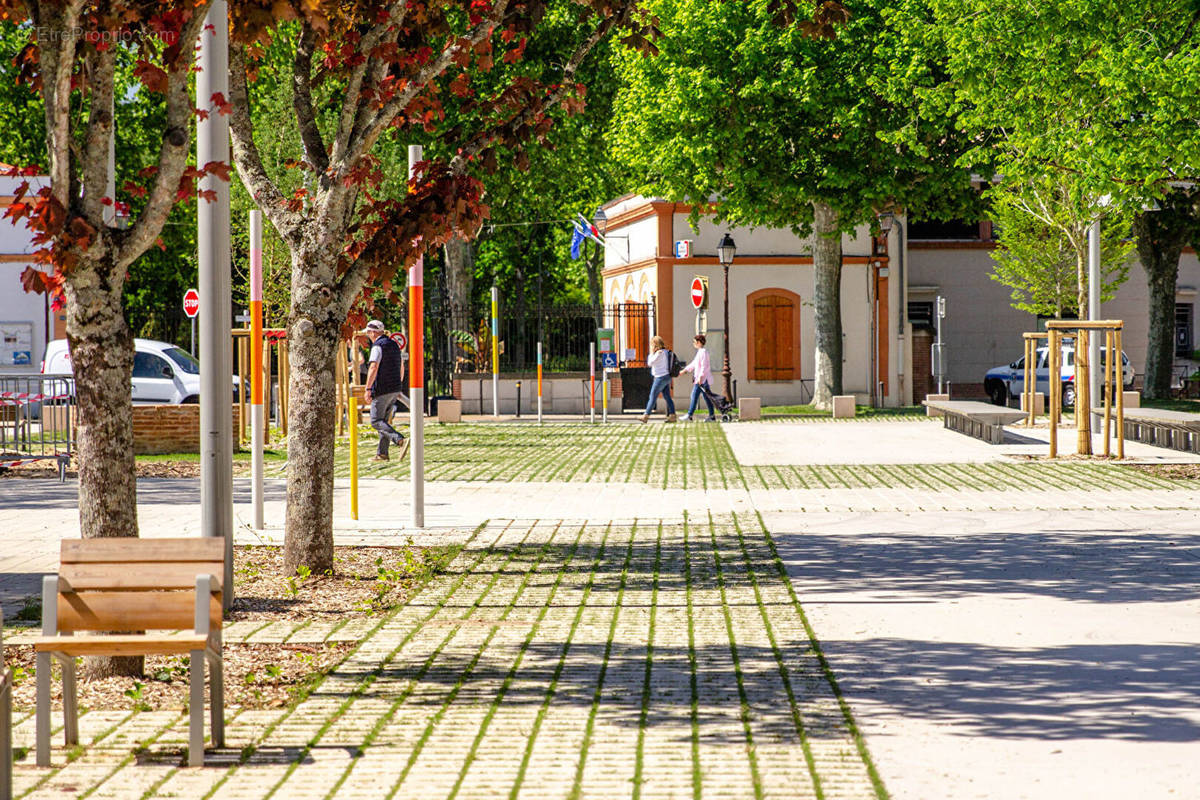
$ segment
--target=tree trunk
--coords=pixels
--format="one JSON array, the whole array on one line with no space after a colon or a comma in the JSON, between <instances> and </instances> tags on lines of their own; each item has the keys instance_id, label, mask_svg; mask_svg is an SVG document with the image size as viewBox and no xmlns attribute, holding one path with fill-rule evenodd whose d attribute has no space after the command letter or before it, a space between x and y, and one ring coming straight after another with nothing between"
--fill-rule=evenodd
<instances>
[{"instance_id":1,"label":"tree trunk","mask_svg":"<svg viewBox=\"0 0 1200 800\"><path fill-rule=\"evenodd\" d=\"M110 262L80 262L70 273L66 284L67 310L66 329L76 381L78 435L76 461L78 466L80 527L83 538L137 537L136 470L133 448L131 377L134 352L133 338L123 315L121 297L124 273ZM141 676L143 669L142 657L90 657L85 661L84 678L95 679L113 676Z\"/></svg>"},{"instance_id":2,"label":"tree trunk","mask_svg":"<svg viewBox=\"0 0 1200 800\"><path fill-rule=\"evenodd\" d=\"M464 310L470 308L474 279L474 243L455 237L447 242L444 248L446 271L446 285L451 307L457 310Z\"/></svg>"},{"instance_id":3,"label":"tree trunk","mask_svg":"<svg viewBox=\"0 0 1200 800\"><path fill-rule=\"evenodd\" d=\"M1077 305L1077 318L1085 321L1088 317L1088 277L1086 263L1086 257L1084 253L1076 251L1076 261L1077 273L1076 277Z\"/></svg>"},{"instance_id":4,"label":"tree trunk","mask_svg":"<svg viewBox=\"0 0 1200 800\"><path fill-rule=\"evenodd\" d=\"M1167 399L1170 395L1171 372L1174 359L1174 338L1176 287L1180 255L1187 238L1187 227L1174 224L1164 224L1163 215L1171 212L1165 210L1139 213L1135 218L1133 228L1139 260L1146 273L1149 293L1149 329L1143 393L1147 399Z\"/></svg>"},{"instance_id":5,"label":"tree trunk","mask_svg":"<svg viewBox=\"0 0 1200 800\"><path fill-rule=\"evenodd\" d=\"M323 288L331 282L333 268L322 269L314 263L315 257L300 253L293 260L293 301L288 328L288 352L290 363L289 394L288 476L284 563L285 574L290 575L300 566L307 566L313 574L321 574L333 566L333 483L334 445L336 432L334 363L344 313L334 300L333 293Z\"/></svg>"},{"instance_id":6,"label":"tree trunk","mask_svg":"<svg viewBox=\"0 0 1200 800\"><path fill-rule=\"evenodd\" d=\"M842 372L843 350L840 296L842 265L842 253L837 212L825 202L813 202L814 216L814 229L812 243L815 295L816 354L813 405L817 408L827 410L832 408L833 396L842 394Z\"/></svg>"}]
</instances>

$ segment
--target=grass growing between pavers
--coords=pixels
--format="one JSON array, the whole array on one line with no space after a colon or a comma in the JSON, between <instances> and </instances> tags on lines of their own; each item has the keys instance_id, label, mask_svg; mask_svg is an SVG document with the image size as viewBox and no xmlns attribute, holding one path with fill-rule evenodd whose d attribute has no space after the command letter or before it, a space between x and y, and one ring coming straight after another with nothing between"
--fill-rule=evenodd
<instances>
[{"instance_id":1,"label":"grass growing between pavers","mask_svg":"<svg viewBox=\"0 0 1200 800\"><path fill-rule=\"evenodd\" d=\"M1027 461L959 464L739 466L720 426L707 424L594 425L557 423L540 426L483 424L431 425L426 429L426 479L432 481L528 481L535 482L640 483L667 488L706 489L899 489L937 491L1024 491L1048 489L1074 491L1176 490L1192 488L1188 481L1112 463ZM362 433L359 449L359 477L408 479L408 459L373 463L375 436ZM335 457L335 476L349 477L348 442L339 439ZM268 465L268 473L281 478L285 473L281 462Z\"/></svg>"},{"instance_id":2,"label":"grass growing between pavers","mask_svg":"<svg viewBox=\"0 0 1200 800\"><path fill-rule=\"evenodd\" d=\"M229 752L204 771L179 769L162 760L163 752L175 759L185 722L179 715L147 729L149 742L122 754L111 746L102 770L87 774L86 763L97 765L95 752L81 763L43 776L37 798L70 784L79 795L111 798L210 797L512 798L718 797L887 798L772 543L753 517L719 516L672 525L650 520L628 525L544 523L492 526L396 613L382 620L349 657L299 704L258 727L232 728ZM115 739L128 741L128 718L118 724Z\"/></svg>"}]
</instances>

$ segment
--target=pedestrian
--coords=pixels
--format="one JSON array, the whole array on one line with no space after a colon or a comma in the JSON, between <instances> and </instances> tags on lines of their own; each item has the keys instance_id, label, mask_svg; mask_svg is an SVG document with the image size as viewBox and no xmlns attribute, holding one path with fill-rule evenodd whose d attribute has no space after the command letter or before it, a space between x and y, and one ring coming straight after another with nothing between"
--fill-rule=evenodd
<instances>
[{"instance_id":1,"label":"pedestrian","mask_svg":"<svg viewBox=\"0 0 1200 800\"><path fill-rule=\"evenodd\" d=\"M690 372L693 376L694 385L692 389L689 408L683 420L688 421L693 419L698 404L698 400L702 396L707 405L709 414L708 421L715 421L715 408L710 396L712 375L709 355L705 349L706 338L703 334L699 334L694 337L693 342L696 351L692 360L681 370L681 374Z\"/></svg>"},{"instance_id":2,"label":"pedestrian","mask_svg":"<svg viewBox=\"0 0 1200 800\"><path fill-rule=\"evenodd\" d=\"M369 365L365 385L365 396L370 405L370 425L380 433L377 452L372 461L389 461L389 444L395 444L401 448L397 458L402 459L408 448L408 441L390 425L396 399L400 396L403 385L404 365L399 345L388 336L384 324L378 320L371 320L363 332L372 342L369 358Z\"/></svg>"},{"instance_id":3,"label":"pedestrian","mask_svg":"<svg viewBox=\"0 0 1200 800\"><path fill-rule=\"evenodd\" d=\"M648 359L648 365L651 372L652 384L648 401L645 412L640 418L641 422L646 423L654 409L659 393L664 396L667 409L666 423L673 423L677 421L676 411L670 389L672 352L668 349L662 337L656 335L652 339L651 353Z\"/></svg>"}]
</instances>

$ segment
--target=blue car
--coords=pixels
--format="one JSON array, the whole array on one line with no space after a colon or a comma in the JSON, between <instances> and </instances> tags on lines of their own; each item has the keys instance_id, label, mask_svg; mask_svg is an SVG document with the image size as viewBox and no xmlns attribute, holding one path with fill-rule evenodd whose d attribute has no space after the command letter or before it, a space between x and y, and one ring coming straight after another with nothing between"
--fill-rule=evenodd
<instances>
[{"instance_id":1,"label":"blue car","mask_svg":"<svg viewBox=\"0 0 1200 800\"><path fill-rule=\"evenodd\" d=\"M985 374L984 388L992 402L997 405L1007 406L1012 399L1019 397L1024 390L1025 369L1024 356L1007 365L993 368ZM1064 406L1073 406L1075 401L1075 367L1073 342L1062 346L1062 358L1060 370ZM1049 395L1048 346L1037 349L1036 382L1036 391ZM1122 352L1122 381L1126 389L1133 387L1135 371L1126 354ZM1107 365L1107 349L1101 346L1101 364Z\"/></svg>"}]
</instances>

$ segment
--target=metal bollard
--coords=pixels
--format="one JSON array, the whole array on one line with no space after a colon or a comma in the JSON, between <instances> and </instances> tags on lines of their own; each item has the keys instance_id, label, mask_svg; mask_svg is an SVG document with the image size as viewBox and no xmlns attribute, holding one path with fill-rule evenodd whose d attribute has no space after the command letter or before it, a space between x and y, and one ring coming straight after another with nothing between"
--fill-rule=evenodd
<instances>
[{"instance_id":1,"label":"metal bollard","mask_svg":"<svg viewBox=\"0 0 1200 800\"><path fill-rule=\"evenodd\" d=\"M520 419L521 413L521 397L522 381L517 379L516 384L516 417Z\"/></svg>"}]
</instances>

